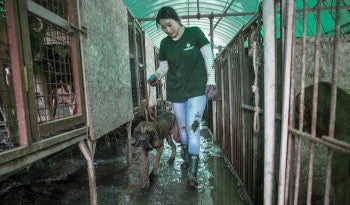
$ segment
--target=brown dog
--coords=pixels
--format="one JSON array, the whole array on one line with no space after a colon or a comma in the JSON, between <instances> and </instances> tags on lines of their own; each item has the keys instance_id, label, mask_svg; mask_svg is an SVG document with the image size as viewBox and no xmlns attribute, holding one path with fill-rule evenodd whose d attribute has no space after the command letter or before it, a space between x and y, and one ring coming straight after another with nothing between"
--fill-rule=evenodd
<instances>
[{"instance_id":1,"label":"brown dog","mask_svg":"<svg viewBox=\"0 0 350 205\"><path fill-rule=\"evenodd\" d=\"M141 121L135 129L133 136L135 140L134 146L137 146L141 154L142 166L141 172L143 183L142 192L147 194L150 183L150 179L156 178L160 160L164 147L164 138L166 138L168 144L171 146L172 152L167 163L171 164L174 162L176 151L176 147L173 141L173 138L178 144L180 141L179 134L179 130L174 113L165 112L160 114L157 118L155 122L151 121ZM152 149L156 149L156 155L152 171L148 177L149 163L149 158L148 154Z\"/></svg>"}]
</instances>

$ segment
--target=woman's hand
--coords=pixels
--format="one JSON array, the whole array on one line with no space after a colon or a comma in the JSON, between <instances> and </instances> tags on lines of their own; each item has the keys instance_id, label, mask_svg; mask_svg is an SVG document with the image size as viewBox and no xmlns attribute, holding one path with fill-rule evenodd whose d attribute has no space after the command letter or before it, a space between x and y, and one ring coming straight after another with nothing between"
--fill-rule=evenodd
<instances>
[{"instance_id":1,"label":"woman's hand","mask_svg":"<svg viewBox=\"0 0 350 205\"><path fill-rule=\"evenodd\" d=\"M147 78L147 82L152 86L153 86L153 87L157 85L158 79L157 75L153 74L151 75Z\"/></svg>"},{"instance_id":2,"label":"woman's hand","mask_svg":"<svg viewBox=\"0 0 350 205\"><path fill-rule=\"evenodd\" d=\"M216 95L217 94L216 85L212 85L208 84L206 87L206 95L208 99L209 100L213 99Z\"/></svg>"}]
</instances>

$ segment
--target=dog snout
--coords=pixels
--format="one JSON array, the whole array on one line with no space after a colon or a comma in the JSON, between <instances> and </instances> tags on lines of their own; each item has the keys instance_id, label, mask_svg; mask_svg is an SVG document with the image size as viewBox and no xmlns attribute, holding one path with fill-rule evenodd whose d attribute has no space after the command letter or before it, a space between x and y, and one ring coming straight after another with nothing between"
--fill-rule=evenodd
<instances>
[{"instance_id":1,"label":"dog snout","mask_svg":"<svg viewBox=\"0 0 350 205\"><path fill-rule=\"evenodd\" d=\"M134 134L135 142L134 146L146 148L144 149L152 149L152 142L155 135L154 132L150 131L143 132L145 133L138 132Z\"/></svg>"},{"instance_id":2,"label":"dog snout","mask_svg":"<svg viewBox=\"0 0 350 205\"><path fill-rule=\"evenodd\" d=\"M139 140L138 145L140 147L142 147L146 149L150 148L150 145L148 141L146 140Z\"/></svg>"}]
</instances>

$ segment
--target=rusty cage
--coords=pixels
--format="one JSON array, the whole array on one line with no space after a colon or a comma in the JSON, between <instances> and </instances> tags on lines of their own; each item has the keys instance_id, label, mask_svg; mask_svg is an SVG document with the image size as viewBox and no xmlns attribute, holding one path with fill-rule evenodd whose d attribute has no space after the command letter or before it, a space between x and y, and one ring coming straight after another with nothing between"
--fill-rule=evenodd
<instances>
[{"instance_id":1,"label":"rusty cage","mask_svg":"<svg viewBox=\"0 0 350 205\"><path fill-rule=\"evenodd\" d=\"M263 68L266 63L266 52L271 52L264 47L271 42L264 42L264 26L270 26L262 22L262 12L258 13L231 41L214 62L217 72L218 96L212 107L214 117L212 127L216 140L222 147L224 153L251 197L254 204L260 204L267 198L262 193L267 191L268 182L264 181L264 173L266 162L263 158L267 148L275 150L273 176L275 180L273 185L278 194L274 194L272 201L278 201L278 204L312 204L316 203L333 204L349 204L350 188L349 157L349 149L350 135L348 127L350 113L348 100L350 95L349 79L350 71L345 59L349 51L349 4L345 1L304 1L285 1L275 3L276 16L274 16L276 28L275 35L275 102L266 102L264 98L267 91L263 89L266 78ZM265 103L272 103L276 110L275 121L276 145L264 145L265 135L264 119L269 113L264 112Z\"/></svg>"}]
</instances>

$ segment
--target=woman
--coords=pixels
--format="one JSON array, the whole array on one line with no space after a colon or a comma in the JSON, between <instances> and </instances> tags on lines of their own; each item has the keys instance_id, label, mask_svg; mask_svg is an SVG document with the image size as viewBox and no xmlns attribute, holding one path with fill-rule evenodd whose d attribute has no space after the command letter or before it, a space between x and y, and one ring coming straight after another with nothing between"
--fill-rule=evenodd
<instances>
[{"instance_id":1,"label":"woman","mask_svg":"<svg viewBox=\"0 0 350 205\"><path fill-rule=\"evenodd\" d=\"M181 23L180 19L176 11L170 7L164 7L159 10L156 20L156 24L161 27L163 31L167 36L161 41L159 53L159 67L153 75L149 76L148 81L151 85L155 85L158 80L166 75L167 100L171 102L180 130L179 129L182 145L185 151L185 159L184 166L188 168L188 183L189 188L196 188L198 184L197 179L197 175L200 147L200 124L205 107L207 99L212 99L216 94L215 71L213 67L213 56L210 44L202 31L197 27L184 27Z\"/></svg>"}]
</instances>

